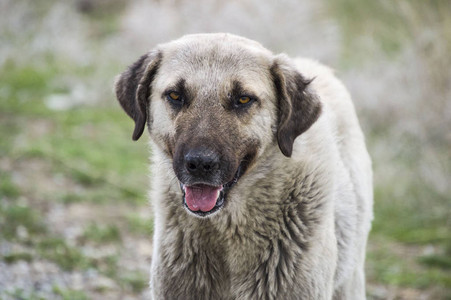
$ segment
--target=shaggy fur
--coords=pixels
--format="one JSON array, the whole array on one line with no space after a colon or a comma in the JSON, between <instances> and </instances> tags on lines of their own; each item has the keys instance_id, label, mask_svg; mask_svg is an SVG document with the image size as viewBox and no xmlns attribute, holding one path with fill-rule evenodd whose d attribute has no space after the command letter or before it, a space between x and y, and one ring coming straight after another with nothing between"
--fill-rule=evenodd
<instances>
[{"instance_id":1,"label":"shaggy fur","mask_svg":"<svg viewBox=\"0 0 451 300\"><path fill-rule=\"evenodd\" d=\"M139 139L147 122L151 138L153 164L151 197L155 215L154 247L150 283L154 299L365 299L364 261L366 243L372 217L372 178L371 163L349 94L329 69L311 60L301 59L292 60L284 55L274 55L256 42L228 34L190 35L160 46L143 56L118 77L116 84L117 98L126 112L135 122L134 140ZM210 212L192 211L184 202L184 187L200 184L223 186L224 202ZM201 160L206 169L199 173L193 173L192 157ZM236 101L246 95L252 100L243 105ZM178 96L176 100L168 98L174 91Z\"/></svg>"}]
</instances>

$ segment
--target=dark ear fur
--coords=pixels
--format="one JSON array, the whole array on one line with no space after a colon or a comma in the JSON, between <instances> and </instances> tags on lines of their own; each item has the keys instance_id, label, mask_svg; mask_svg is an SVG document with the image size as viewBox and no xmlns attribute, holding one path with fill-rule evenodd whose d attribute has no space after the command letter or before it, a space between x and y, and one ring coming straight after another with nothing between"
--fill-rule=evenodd
<instances>
[{"instance_id":1,"label":"dark ear fur","mask_svg":"<svg viewBox=\"0 0 451 300\"><path fill-rule=\"evenodd\" d=\"M115 89L117 98L124 111L135 121L135 128L132 136L133 140L138 140L142 134L147 120L147 112L149 105L149 97L151 93L151 83L156 74L161 57L162 56L160 52L150 52L142 56L125 71L118 76L115 83Z\"/></svg>"},{"instance_id":2,"label":"dark ear fur","mask_svg":"<svg viewBox=\"0 0 451 300\"><path fill-rule=\"evenodd\" d=\"M277 138L280 149L285 156L290 157L292 153L294 140L305 131L309 129L312 124L317 120L321 112L321 104L317 96L306 89L313 79L307 80L296 70L294 65L284 56L276 58L270 71L273 77L274 82L278 99L278 110L279 108Z\"/></svg>"}]
</instances>

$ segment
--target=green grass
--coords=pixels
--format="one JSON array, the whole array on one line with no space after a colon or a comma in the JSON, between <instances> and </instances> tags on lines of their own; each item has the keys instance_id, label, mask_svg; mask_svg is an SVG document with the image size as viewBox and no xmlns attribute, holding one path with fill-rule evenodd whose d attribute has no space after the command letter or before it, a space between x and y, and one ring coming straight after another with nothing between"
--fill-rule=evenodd
<instances>
[{"instance_id":1,"label":"green grass","mask_svg":"<svg viewBox=\"0 0 451 300\"><path fill-rule=\"evenodd\" d=\"M116 225L112 225L100 226L96 224L90 224L85 230L83 234L83 238L87 240L92 241L98 244L103 244L112 242L116 243L121 241L121 235L119 230Z\"/></svg>"},{"instance_id":2,"label":"green grass","mask_svg":"<svg viewBox=\"0 0 451 300\"><path fill-rule=\"evenodd\" d=\"M131 138L134 123L121 112L118 104L114 105L114 96L110 95L113 105L75 108L65 111L53 111L47 108L44 102L45 95L54 92L58 92L58 88L51 88L48 83L58 76L58 67L43 70L31 66L17 68L11 67L0 72L0 80L8 86L7 97L0 97L0 114L1 118L0 125L0 151L14 160L29 158L37 158L45 161L53 167L55 171L61 172L76 182L91 190L83 198L94 201L115 200L133 201L137 203L146 203L145 190L147 183L147 177L142 175L148 172L147 162L148 152L144 137L139 143L132 143ZM37 122L45 123L45 129L38 136L31 131L25 131L24 128L34 128ZM18 145L14 142L18 135L26 142ZM1 191L6 191L8 182L2 182ZM107 196L103 197L97 196L99 191Z\"/></svg>"},{"instance_id":3,"label":"green grass","mask_svg":"<svg viewBox=\"0 0 451 300\"><path fill-rule=\"evenodd\" d=\"M103 3L101 2L91 2L89 9L85 10L85 14L89 19L92 25L92 33L93 37L97 38L101 38L106 37L114 33L118 30L120 23L117 17L118 12L124 9L125 3L126 2L118 0L114 0Z\"/></svg>"},{"instance_id":4,"label":"green grass","mask_svg":"<svg viewBox=\"0 0 451 300\"><path fill-rule=\"evenodd\" d=\"M19 131L20 126L20 122L18 122L10 117L0 109L0 138L1 136L0 143L0 157L5 157L11 154L13 147L14 138ZM3 174L0 175L3 177ZM1 97L0 100L1 102Z\"/></svg>"},{"instance_id":5,"label":"green grass","mask_svg":"<svg viewBox=\"0 0 451 300\"><path fill-rule=\"evenodd\" d=\"M124 274L120 276L120 283L124 289L130 290L134 293L138 293L145 289L148 286L147 277L146 275L136 271L134 272L127 272Z\"/></svg>"},{"instance_id":6,"label":"green grass","mask_svg":"<svg viewBox=\"0 0 451 300\"><path fill-rule=\"evenodd\" d=\"M153 232L153 221L154 220L150 219L143 218L135 214L130 214L127 218L128 227L131 232L134 233L149 237L152 236Z\"/></svg>"},{"instance_id":7,"label":"green grass","mask_svg":"<svg viewBox=\"0 0 451 300\"><path fill-rule=\"evenodd\" d=\"M415 0L400 0L396 1L384 0L379 1L365 0L328 0L326 3L330 13L338 22L342 33L342 52L341 63L344 68L373 59L375 53L383 53L394 59L401 49L408 47L419 35L424 27L434 24L433 29L440 31L445 38L451 39L450 22L448 14L451 8L450 2L446 0L433 0L429 1Z\"/></svg>"},{"instance_id":8,"label":"green grass","mask_svg":"<svg viewBox=\"0 0 451 300\"><path fill-rule=\"evenodd\" d=\"M448 197L435 191L432 186L420 180L415 175L389 179L376 179L375 192L375 203L374 208L375 216L370 242L377 247L368 252L367 260L370 282L381 282L388 285L424 289L439 286L444 289L451 289L451 277L449 255L450 255L451 235L449 229L449 218L450 214ZM413 174L412 161L406 162L397 159L396 163L400 173ZM421 254L424 247L434 247L438 253L426 256ZM408 254L409 248L413 249L412 253ZM399 190L400 184L404 189ZM378 174L377 163L375 169Z\"/></svg>"},{"instance_id":9,"label":"green grass","mask_svg":"<svg viewBox=\"0 0 451 300\"><path fill-rule=\"evenodd\" d=\"M26 235L41 235L47 232L47 228L43 220L42 216L31 208L27 206L17 205L12 205L4 208L0 206L0 228L3 228L0 232L0 236L8 240L20 240L21 238L17 231L21 228L26 231Z\"/></svg>"},{"instance_id":10,"label":"green grass","mask_svg":"<svg viewBox=\"0 0 451 300\"><path fill-rule=\"evenodd\" d=\"M57 286L54 286L53 289L54 293L59 296L64 300L86 300L90 299L83 291L67 289L64 289Z\"/></svg>"},{"instance_id":11,"label":"green grass","mask_svg":"<svg viewBox=\"0 0 451 300\"><path fill-rule=\"evenodd\" d=\"M443 261L437 261L435 256L434 261L431 265L431 256L418 258L408 253L408 246L401 243L394 243L384 236L371 236L374 245L367 255L367 276L370 280L394 286L402 286L415 287L420 289L424 289L433 286L440 286L447 289L451 288L451 280L450 273L443 266ZM423 267L427 264L427 268ZM444 257L439 258L444 260Z\"/></svg>"},{"instance_id":12,"label":"green grass","mask_svg":"<svg viewBox=\"0 0 451 300\"><path fill-rule=\"evenodd\" d=\"M451 252L450 254L449 252L442 255L431 255L423 256L419 257L418 261L423 264L429 267L432 267L446 270L450 270L451 268Z\"/></svg>"},{"instance_id":13,"label":"green grass","mask_svg":"<svg viewBox=\"0 0 451 300\"><path fill-rule=\"evenodd\" d=\"M64 270L70 271L73 270L87 269L89 267L90 263L89 259L81 253L79 249L68 245L62 238L54 237L50 237L40 241L37 245L37 250L40 256L43 258L54 262L58 265Z\"/></svg>"},{"instance_id":14,"label":"green grass","mask_svg":"<svg viewBox=\"0 0 451 300\"><path fill-rule=\"evenodd\" d=\"M63 164L77 181L85 185L95 185L111 178L116 179L124 175L133 175L146 170L145 164L147 155L146 147L138 147L131 142L130 135L133 126L117 109L105 108L81 108L57 113L49 112L53 125L51 130L46 134L35 139L30 137L30 147L21 150L25 156L35 156L48 157L58 164ZM144 160L140 161L132 157L140 157ZM130 185L135 182L126 182Z\"/></svg>"},{"instance_id":15,"label":"green grass","mask_svg":"<svg viewBox=\"0 0 451 300\"><path fill-rule=\"evenodd\" d=\"M440 210L435 213L431 213L431 209L427 207L430 203L427 197L422 195L425 191L430 190L430 186L417 184L419 185L412 185L407 191L407 195L404 195L400 198L394 196L394 190L390 190L390 186L376 186L375 193L375 213L377 217L373 223L373 233L385 235L404 243L421 244L435 243L444 244L451 243L451 237L447 223L447 219L449 214L446 210ZM433 201L440 207L446 207L446 199L436 194ZM433 190L427 195L430 197Z\"/></svg>"},{"instance_id":16,"label":"green grass","mask_svg":"<svg viewBox=\"0 0 451 300\"><path fill-rule=\"evenodd\" d=\"M33 259L33 258L32 254L25 252L19 252L17 253L13 253L6 255L3 256L3 261L9 264L13 264L14 263L22 260L27 262L31 262Z\"/></svg>"},{"instance_id":17,"label":"green grass","mask_svg":"<svg viewBox=\"0 0 451 300\"><path fill-rule=\"evenodd\" d=\"M109 255L105 256L100 259L94 260L92 262L92 266L96 269L101 273L108 277L118 281L118 274L121 270L120 271L118 264L119 256L120 255L117 254L113 255Z\"/></svg>"},{"instance_id":18,"label":"green grass","mask_svg":"<svg viewBox=\"0 0 451 300\"><path fill-rule=\"evenodd\" d=\"M9 174L5 173L0 173L0 197L4 197L6 198L13 199L17 198L20 194L20 190L18 186L12 182L11 177Z\"/></svg>"},{"instance_id":19,"label":"green grass","mask_svg":"<svg viewBox=\"0 0 451 300\"><path fill-rule=\"evenodd\" d=\"M10 299L9 297L12 297L12 299L19 300L47 300L33 292L29 293L27 293L22 289L18 288L11 292L6 292L6 295L10 296L7 298L5 299Z\"/></svg>"},{"instance_id":20,"label":"green grass","mask_svg":"<svg viewBox=\"0 0 451 300\"><path fill-rule=\"evenodd\" d=\"M408 33L407 25L405 19L399 17L400 11L398 10L399 6L395 3L391 3L387 1L355 0L339 0L337 1L329 1L334 15L338 17L339 22L341 22L345 37L347 42L352 42L352 46L356 46L356 42L354 38L362 37L362 35L371 35L380 45L384 51L389 52L399 50L405 40L403 39Z\"/></svg>"}]
</instances>

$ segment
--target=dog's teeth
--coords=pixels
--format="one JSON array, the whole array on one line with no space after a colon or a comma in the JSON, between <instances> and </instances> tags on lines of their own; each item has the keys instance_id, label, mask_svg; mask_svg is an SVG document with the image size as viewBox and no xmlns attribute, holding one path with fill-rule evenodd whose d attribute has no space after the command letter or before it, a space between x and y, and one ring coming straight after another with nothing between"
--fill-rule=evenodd
<instances>
[{"instance_id":1,"label":"dog's teeth","mask_svg":"<svg viewBox=\"0 0 451 300\"><path fill-rule=\"evenodd\" d=\"M224 200L224 196L222 191L221 190L218 196L218 199L216 205L217 206L221 206L223 204Z\"/></svg>"}]
</instances>

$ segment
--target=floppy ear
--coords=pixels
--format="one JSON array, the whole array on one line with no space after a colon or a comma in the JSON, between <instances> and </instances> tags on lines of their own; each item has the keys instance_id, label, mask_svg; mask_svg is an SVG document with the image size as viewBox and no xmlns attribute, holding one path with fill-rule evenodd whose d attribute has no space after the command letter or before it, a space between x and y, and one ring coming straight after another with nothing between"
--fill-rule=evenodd
<instances>
[{"instance_id":1,"label":"floppy ear","mask_svg":"<svg viewBox=\"0 0 451 300\"><path fill-rule=\"evenodd\" d=\"M124 110L135 122L135 128L132 136L133 140L138 140L142 134L147 120L147 112L149 105L149 97L151 93L151 84L156 73L162 56L160 52L153 51L142 56L125 71L118 76L115 83L115 90L117 99Z\"/></svg>"},{"instance_id":2,"label":"floppy ear","mask_svg":"<svg viewBox=\"0 0 451 300\"><path fill-rule=\"evenodd\" d=\"M317 96L306 89L313 79L308 80L301 75L295 68L294 64L288 60L285 56L280 56L275 59L270 71L273 77L274 82L278 99L278 125L277 138L279 147L281 151L285 156L290 157L292 153L294 140L305 131L309 129L312 124L317 120L321 112L321 104Z\"/></svg>"}]
</instances>

